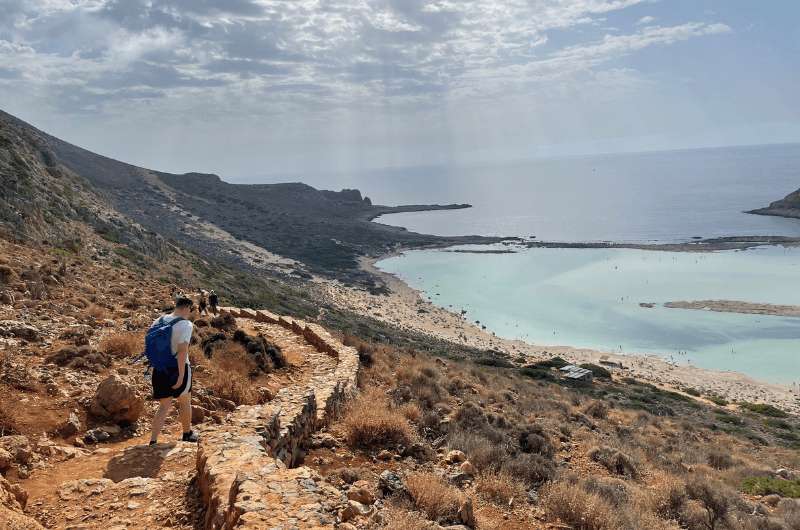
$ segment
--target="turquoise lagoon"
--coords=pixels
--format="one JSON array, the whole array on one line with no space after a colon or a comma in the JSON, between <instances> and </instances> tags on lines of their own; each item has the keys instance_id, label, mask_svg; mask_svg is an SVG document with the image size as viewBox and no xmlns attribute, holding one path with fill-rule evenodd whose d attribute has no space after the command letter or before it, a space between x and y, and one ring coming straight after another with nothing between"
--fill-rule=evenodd
<instances>
[{"instance_id":1,"label":"turquoise lagoon","mask_svg":"<svg viewBox=\"0 0 800 530\"><path fill-rule=\"evenodd\" d=\"M657 354L674 361L712 369L738 371L769 382L790 383L800 380L800 318L738 314L666 308L661 305L669 301L719 299L778 304L800 305L800 249L764 247L749 250L706 253L663 252L626 249L529 249L510 254L458 253L446 250L413 251L378 262L379 269L393 274L427 295L434 304L456 311L466 310L469 321L478 321L499 336L545 345L564 345L630 354ZM653 309L640 307L640 303L656 303Z\"/></svg>"}]
</instances>

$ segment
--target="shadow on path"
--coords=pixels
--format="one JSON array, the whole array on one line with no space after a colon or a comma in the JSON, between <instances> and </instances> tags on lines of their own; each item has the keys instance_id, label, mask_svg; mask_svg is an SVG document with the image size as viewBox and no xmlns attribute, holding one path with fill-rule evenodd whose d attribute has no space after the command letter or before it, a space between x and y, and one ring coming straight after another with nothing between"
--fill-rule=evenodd
<instances>
[{"instance_id":1,"label":"shadow on path","mask_svg":"<svg viewBox=\"0 0 800 530\"><path fill-rule=\"evenodd\" d=\"M164 443L153 446L141 445L128 448L109 460L103 476L116 482L135 477L156 478L168 453L175 447L176 443Z\"/></svg>"}]
</instances>

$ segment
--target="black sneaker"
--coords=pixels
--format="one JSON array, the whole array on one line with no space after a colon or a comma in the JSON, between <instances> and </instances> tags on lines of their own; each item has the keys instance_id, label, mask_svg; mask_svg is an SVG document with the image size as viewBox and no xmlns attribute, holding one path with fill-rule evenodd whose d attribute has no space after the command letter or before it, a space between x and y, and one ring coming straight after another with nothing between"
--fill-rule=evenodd
<instances>
[{"instance_id":1,"label":"black sneaker","mask_svg":"<svg viewBox=\"0 0 800 530\"><path fill-rule=\"evenodd\" d=\"M153 440L152 439L149 443L149 446L152 446L157 445L158 442Z\"/></svg>"},{"instance_id":2,"label":"black sneaker","mask_svg":"<svg viewBox=\"0 0 800 530\"><path fill-rule=\"evenodd\" d=\"M185 442L191 442L195 443L199 440L197 434L192 431L187 432L183 433L182 437L182 441Z\"/></svg>"}]
</instances>

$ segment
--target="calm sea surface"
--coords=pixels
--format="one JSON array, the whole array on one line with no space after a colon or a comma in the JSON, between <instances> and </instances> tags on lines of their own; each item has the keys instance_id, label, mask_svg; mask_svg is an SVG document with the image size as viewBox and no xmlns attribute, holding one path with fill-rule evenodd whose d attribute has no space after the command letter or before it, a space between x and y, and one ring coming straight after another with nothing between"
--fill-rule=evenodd
<instances>
[{"instance_id":1,"label":"calm sea surface","mask_svg":"<svg viewBox=\"0 0 800 530\"><path fill-rule=\"evenodd\" d=\"M681 300L722 299L800 305L800 251L775 248L705 254L665 253L633 250L533 249L516 254L469 254L422 250L380 262L379 267L398 276L445 308L467 309L470 320L479 320L500 336L525 339L533 343L577 346L634 353L652 353L709 368L740 371L764 380L783 382L800 381L800 319L640 307L639 302L657 303ZM470 234L535 237L553 241L684 241L691 238L739 235L800 235L800 220L748 215L742 211L762 207L800 187L800 144L586 157L475 167L421 168L378 171L357 175L311 177L309 183L328 188L357 187L379 204L467 202L475 206L468 210L401 214L381 217L378 222L406 227L414 231L444 235Z\"/></svg>"}]
</instances>

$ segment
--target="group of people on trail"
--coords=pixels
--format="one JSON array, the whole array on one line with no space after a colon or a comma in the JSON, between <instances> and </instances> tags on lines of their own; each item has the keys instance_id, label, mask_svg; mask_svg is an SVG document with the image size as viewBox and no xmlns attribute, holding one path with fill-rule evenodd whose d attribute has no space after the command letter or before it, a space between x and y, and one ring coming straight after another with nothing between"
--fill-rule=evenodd
<instances>
[{"instance_id":1,"label":"group of people on trail","mask_svg":"<svg viewBox=\"0 0 800 530\"><path fill-rule=\"evenodd\" d=\"M152 422L150 445L155 445L173 404L177 400L180 422L183 430L182 442L197 442L199 436L191 430L191 405L192 371L188 353L194 327L191 318L195 308L194 300L190 297L179 293L175 298L174 308L171 313L163 315L154 321L145 337L145 355L152 371L151 379L153 391L153 398L160 403ZM219 298L214 290L208 292L201 288L198 292L198 314L210 314L217 315ZM171 294L175 296L176 289Z\"/></svg>"},{"instance_id":2,"label":"group of people on trail","mask_svg":"<svg viewBox=\"0 0 800 530\"><path fill-rule=\"evenodd\" d=\"M218 305L219 299L214 289L209 292L203 289L198 289L198 307L200 315L206 315L211 314L218 315ZM208 311L210 306L210 312Z\"/></svg>"}]
</instances>

